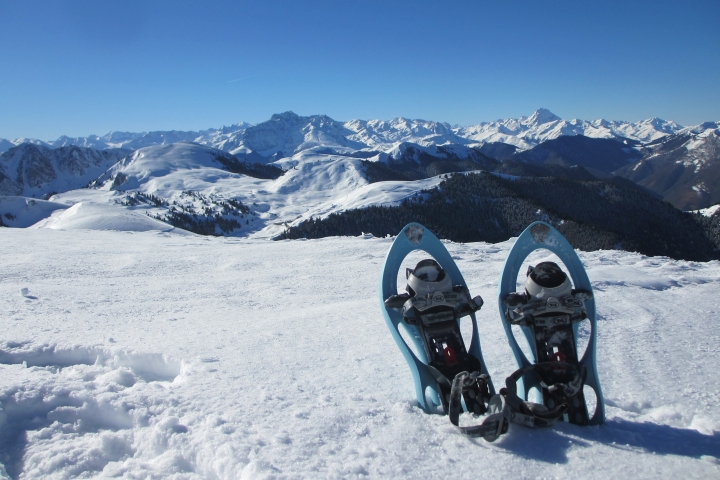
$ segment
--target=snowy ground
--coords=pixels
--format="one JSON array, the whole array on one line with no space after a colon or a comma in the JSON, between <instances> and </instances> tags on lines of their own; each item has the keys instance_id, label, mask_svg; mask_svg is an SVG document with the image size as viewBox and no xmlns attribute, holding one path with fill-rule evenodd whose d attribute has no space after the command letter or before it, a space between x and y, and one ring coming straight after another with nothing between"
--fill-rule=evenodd
<instances>
[{"instance_id":1,"label":"snowy ground","mask_svg":"<svg viewBox=\"0 0 720 480\"><path fill-rule=\"evenodd\" d=\"M531 430L515 425L494 444L460 437L445 417L424 414L416 407L410 372L383 322L377 299L378 275L391 239L353 238L274 242L232 238L213 238L156 231L138 232L32 229L0 229L0 448L0 459L11 478L122 476L130 478L403 478L670 477L720 478L720 411L716 400L720 389L719 262L693 263L612 251L580 253L596 290L599 319L599 372L607 403L607 423L599 428L560 424L551 429ZM497 312L496 282L511 241L496 245L447 243L474 294L481 294L487 303L478 317L484 354L496 387L515 369Z\"/></svg>"}]
</instances>

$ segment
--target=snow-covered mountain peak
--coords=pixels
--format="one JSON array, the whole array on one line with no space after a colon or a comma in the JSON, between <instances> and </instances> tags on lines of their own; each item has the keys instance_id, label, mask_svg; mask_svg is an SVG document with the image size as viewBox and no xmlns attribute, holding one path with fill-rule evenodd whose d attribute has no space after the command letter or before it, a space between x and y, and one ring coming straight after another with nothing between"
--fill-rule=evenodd
<instances>
[{"instance_id":1,"label":"snow-covered mountain peak","mask_svg":"<svg viewBox=\"0 0 720 480\"><path fill-rule=\"evenodd\" d=\"M717 130L720 129L720 122L704 122L704 123L694 126L687 128L688 132L701 135L707 135L711 134L713 130Z\"/></svg>"},{"instance_id":2,"label":"snow-covered mountain peak","mask_svg":"<svg viewBox=\"0 0 720 480\"><path fill-rule=\"evenodd\" d=\"M546 124L551 122L555 122L563 119L554 114L550 110L543 108L538 108L532 115L526 119L521 122L524 124L530 126L537 126Z\"/></svg>"},{"instance_id":3,"label":"snow-covered mountain peak","mask_svg":"<svg viewBox=\"0 0 720 480\"><path fill-rule=\"evenodd\" d=\"M442 122L427 121L419 119L409 119L402 117L397 117L390 120L352 120L344 124L347 129L352 132L348 139L365 144L367 148L388 152L396 148L400 143L409 142L427 146L432 145L439 145L449 143L464 144L473 143L467 139L457 135L455 131L449 124Z\"/></svg>"},{"instance_id":4,"label":"snow-covered mountain peak","mask_svg":"<svg viewBox=\"0 0 720 480\"><path fill-rule=\"evenodd\" d=\"M110 131L101 138L110 143L119 143L131 141L141 137L147 134L147 132L142 132L136 133L132 132L128 132Z\"/></svg>"},{"instance_id":5,"label":"snow-covered mountain peak","mask_svg":"<svg viewBox=\"0 0 720 480\"><path fill-rule=\"evenodd\" d=\"M653 117L648 119L637 122L638 127L648 129L652 129L658 132L668 134L672 134L683 128L674 122L665 120L658 117Z\"/></svg>"},{"instance_id":6,"label":"snow-covered mountain peak","mask_svg":"<svg viewBox=\"0 0 720 480\"><path fill-rule=\"evenodd\" d=\"M229 134L237 132L242 131L252 126L252 124L245 122L240 122L238 123L227 126L223 126L218 129L209 129L201 132L207 134Z\"/></svg>"},{"instance_id":7,"label":"snow-covered mountain peak","mask_svg":"<svg viewBox=\"0 0 720 480\"><path fill-rule=\"evenodd\" d=\"M213 148L195 143L185 142L180 142L171 144L151 146L139 149L113 166L93 183L105 190L119 189L123 190L143 188L146 193L154 193L159 186L154 184L154 180L163 177L169 178L171 174L181 171L185 172L186 179L181 180L182 186L175 188L179 191L190 189L185 183L191 183L197 179L198 173L189 173L188 171L203 169L212 169L216 171L211 174L218 178L225 177L232 174L225 172L220 172L223 168L223 163L218 158L231 158L227 153Z\"/></svg>"},{"instance_id":8,"label":"snow-covered mountain peak","mask_svg":"<svg viewBox=\"0 0 720 480\"><path fill-rule=\"evenodd\" d=\"M270 119L255 126L256 127L265 124L282 124L286 128L294 127L299 125L319 127L330 126L343 123L338 122L326 115L321 114L306 116L301 116L291 111L287 111L282 113L273 114Z\"/></svg>"},{"instance_id":9,"label":"snow-covered mountain peak","mask_svg":"<svg viewBox=\"0 0 720 480\"><path fill-rule=\"evenodd\" d=\"M666 121L658 117L653 117L637 122L641 124L652 125L653 125L657 127L662 127L666 122Z\"/></svg>"},{"instance_id":10,"label":"snow-covered mountain peak","mask_svg":"<svg viewBox=\"0 0 720 480\"><path fill-rule=\"evenodd\" d=\"M11 142L17 146L24 144L31 144L40 146L49 147L50 145L46 142L37 139L31 138L26 138L22 137L24 138L18 138Z\"/></svg>"},{"instance_id":11,"label":"snow-covered mountain peak","mask_svg":"<svg viewBox=\"0 0 720 480\"><path fill-rule=\"evenodd\" d=\"M415 136L444 135L453 135L452 127L448 124L443 122L428 121L419 119L413 120L402 117L398 117L390 121L392 127L399 130L403 130Z\"/></svg>"},{"instance_id":12,"label":"snow-covered mountain peak","mask_svg":"<svg viewBox=\"0 0 720 480\"><path fill-rule=\"evenodd\" d=\"M277 113L272 115L269 121L296 121L301 118L301 117L292 111L285 111L287 112Z\"/></svg>"},{"instance_id":13,"label":"snow-covered mountain peak","mask_svg":"<svg viewBox=\"0 0 720 480\"><path fill-rule=\"evenodd\" d=\"M290 111L279 114L274 114L270 120L245 129L237 139L236 148L244 147L265 157L281 158L291 156L295 153L318 146L337 147L348 147L358 149L366 148L365 144L347 139L353 133L342 124L325 115L316 115L304 117Z\"/></svg>"}]
</instances>

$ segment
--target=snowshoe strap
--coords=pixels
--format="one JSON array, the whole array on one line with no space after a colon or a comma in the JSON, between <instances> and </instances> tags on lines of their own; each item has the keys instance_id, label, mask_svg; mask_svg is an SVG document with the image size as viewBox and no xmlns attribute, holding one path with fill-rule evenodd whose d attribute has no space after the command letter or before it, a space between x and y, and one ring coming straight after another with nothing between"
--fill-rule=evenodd
<instances>
[{"instance_id":1,"label":"snowshoe strap","mask_svg":"<svg viewBox=\"0 0 720 480\"><path fill-rule=\"evenodd\" d=\"M470 437L483 437L487 442L492 442L507 431L511 411L501 396L495 395L491 398L486 409L484 403L489 395L488 385L489 379L487 375L476 372L471 373L461 372L454 378L451 389L448 413L451 423L457 427L463 435ZM463 396L467 406L474 405L475 409L467 408L479 415L489 410L491 414L481 424L469 426L459 426L459 417L463 410L461 400ZM481 410L476 406L481 404Z\"/></svg>"},{"instance_id":2,"label":"snowshoe strap","mask_svg":"<svg viewBox=\"0 0 720 480\"><path fill-rule=\"evenodd\" d=\"M471 298L467 287L457 286L450 291L443 292L438 291L422 296L415 296L408 299L403 306L403 316L413 309L422 312L431 308L438 307L450 307L458 312L458 318L480 309L484 301L478 296Z\"/></svg>"},{"instance_id":3,"label":"snowshoe strap","mask_svg":"<svg viewBox=\"0 0 720 480\"><path fill-rule=\"evenodd\" d=\"M502 388L499 393L506 401L510 409L510 421L517 424L532 428L539 427L546 427L554 425L565 412L567 409L568 405L564 403L559 405L550 411L543 405L531 402L524 401L506 388Z\"/></svg>"},{"instance_id":4,"label":"snowshoe strap","mask_svg":"<svg viewBox=\"0 0 720 480\"><path fill-rule=\"evenodd\" d=\"M532 364L519 369L506 379L506 388L501 389L498 395L494 395L489 399L487 409L483 405L489 394L487 387L489 376L477 372L469 373L465 371L456 375L452 383L447 411L451 423L457 427L463 435L470 437L482 437L490 443L507 431L509 422L531 427L546 427L554 425L568 409L568 399L574 396L582 389L585 375L572 365L564 362L545 362L538 364ZM542 389L549 392L560 401L551 410L544 405L522 400L517 394L517 381L525 375L532 372L539 378ZM490 413L481 424L466 426L459 426L459 418L463 410L462 399L468 412L479 414ZM478 402L482 407L478 408Z\"/></svg>"},{"instance_id":5,"label":"snowshoe strap","mask_svg":"<svg viewBox=\"0 0 720 480\"><path fill-rule=\"evenodd\" d=\"M568 406L567 399L573 397L582 389L584 382L584 376L573 365L563 362L544 362L542 363L529 365L518 370L506 379L506 388L500 389L500 394L504 396L512 411L511 420L516 423L531 427L542 427L554 425L567 410ZM549 410L545 405L524 401L517 395L517 381L529 372L534 372L540 380L541 387L561 399L566 400Z\"/></svg>"},{"instance_id":6,"label":"snowshoe strap","mask_svg":"<svg viewBox=\"0 0 720 480\"><path fill-rule=\"evenodd\" d=\"M412 296L408 293L403 293L401 294L393 295L385 299L384 303L386 307L391 308L402 308L403 304Z\"/></svg>"},{"instance_id":7,"label":"snowshoe strap","mask_svg":"<svg viewBox=\"0 0 720 480\"><path fill-rule=\"evenodd\" d=\"M480 415L486 412L485 402L490 399L489 386L489 376L478 372L469 373L465 371L457 374L452 382L448 414L453 422L453 416L456 420L462 410L461 399L461 395L468 410L468 411Z\"/></svg>"}]
</instances>

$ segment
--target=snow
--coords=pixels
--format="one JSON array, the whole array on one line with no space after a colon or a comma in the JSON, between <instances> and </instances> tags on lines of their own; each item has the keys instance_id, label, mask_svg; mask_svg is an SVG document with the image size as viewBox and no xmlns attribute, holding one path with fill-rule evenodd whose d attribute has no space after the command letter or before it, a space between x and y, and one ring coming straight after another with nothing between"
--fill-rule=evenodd
<instances>
[{"instance_id":1,"label":"snow","mask_svg":"<svg viewBox=\"0 0 720 480\"><path fill-rule=\"evenodd\" d=\"M443 144L447 143L462 144L471 143L456 132L449 124L430 121L407 119L400 117L388 121L378 120L353 120L345 123L345 127L354 133L349 138L365 144L369 148L388 152L401 143L413 143L424 146Z\"/></svg>"},{"instance_id":2,"label":"snow","mask_svg":"<svg viewBox=\"0 0 720 480\"><path fill-rule=\"evenodd\" d=\"M594 138L627 138L645 143L676 132L682 128L673 122L656 118L635 122L598 120L590 121L576 119L570 120L564 120L546 109L539 109L529 117L522 117L518 119L504 119L456 129L456 133L465 138L485 142L502 142L517 146L521 150L526 150L545 141L557 138L564 135L582 135Z\"/></svg>"},{"instance_id":3,"label":"snow","mask_svg":"<svg viewBox=\"0 0 720 480\"><path fill-rule=\"evenodd\" d=\"M141 231L158 228L156 223L147 218L147 214L155 216L161 212L152 206L126 207L118 204L123 198L126 190L134 190L166 199L171 202L180 200L184 191L191 190L207 196L238 199L258 214L250 225L245 225L231 235L253 238L271 239L282 233L286 227L314 217L323 218L330 214L352 209L378 205L393 206L439 184L442 180L441 176L410 182L385 181L369 184L361 172L361 160L341 155L319 153L315 150L307 150L274 163L287 171L284 175L275 180L264 180L224 171L215 159L218 150L192 143L179 143L140 149L111 168L100 179L105 182L97 189L79 189L52 196L53 201L67 205L84 204L79 216L73 211L38 224L38 228L73 228L127 230ZM110 190L118 173L126 179L116 190ZM106 213L114 218L106 223L100 217Z\"/></svg>"},{"instance_id":4,"label":"snow","mask_svg":"<svg viewBox=\"0 0 720 480\"><path fill-rule=\"evenodd\" d=\"M716 122L705 122L701 124L692 126L685 127L679 130L675 133L681 134L698 135L707 135L711 134L715 130L720 129L720 121Z\"/></svg>"},{"instance_id":5,"label":"snow","mask_svg":"<svg viewBox=\"0 0 720 480\"><path fill-rule=\"evenodd\" d=\"M715 397L720 389L720 327L709 319L717 318L720 262L686 262L616 251L579 252L595 288L599 317L599 373L607 404L607 423L595 428L561 423L552 428L532 430L517 425L493 444L461 437L444 416L426 415L416 406L410 371L388 332L377 304L377 281L391 239L337 237L318 240L269 242L264 240L177 235L157 230L142 232L30 229L0 229L0 304L3 326L0 338L0 460L9 476L27 478L122 477L133 478L396 478L473 477L670 478L717 478L720 474L720 414ZM484 356L497 388L515 368L497 312L496 283L512 240L495 245L446 243L474 294L486 301L478 317ZM530 260L535 263L549 257L539 251Z\"/></svg>"},{"instance_id":6,"label":"snow","mask_svg":"<svg viewBox=\"0 0 720 480\"><path fill-rule=\"evenodd\" d=\"M115 206L96 204L85 202L79 202L71 207L57 211L47 218L38 222L30 228L38 228L62 230L107 230L141 232L154 230L164 232L188 233L168 224L150 217L139 212Z\"/></svg>"},{"instance_id":7,"label":"snow","mask_svg":"<svg viewBox=\"0 0 720 480\"><path fill-rule=\"evenodd\" d=\"M61 203L16 196L0 196L0 220L5 226L19 228L26 228L46 218L57 210L69 208L67 205Z\"/></svg>"},{"instance_id":8,"label":"snow","mask_svg":"<svg viewBox=\"0 0 720 480\"><path fill-rule=\"evenodd\" d=\"M346 129L344 125L324 115L316 115L308 117L303 117L291 112L273 115L269 121L263 122L243 132L242 145L266 157L278 154L282 157L288 157L294 154L318 146L327 147L348 147L354 149L361 149L367 146L348 137L353 133Z\"/></svg>"},{"instance_id":9,"label":"snow","mask_svg":"<svg viewBox=\"0 0 720 480\"><path fill-rule=\"evenodd\" d=\"M423 190L428 190L437 186L441 183L443 174L431 178L415 181L407 181L379 182L365 185L350 192L343 196L339 196L317 206L307 213L302 215L298 221L302 221L312 217L324 218L331 214L352 209L365 208L371 206L397 206L407 199L419 196Z\"/></svg>"},{"instance_id":10,"label":"snow","mask_svg":"<svg viewBox=\"0 0 720 480\"><path fill-rule=\"evenodd\" d=\"M710 207L696 211L707 217L712 217L719 209L720 211L720 204L717 204Z\"/></svg>"}]
</instances>

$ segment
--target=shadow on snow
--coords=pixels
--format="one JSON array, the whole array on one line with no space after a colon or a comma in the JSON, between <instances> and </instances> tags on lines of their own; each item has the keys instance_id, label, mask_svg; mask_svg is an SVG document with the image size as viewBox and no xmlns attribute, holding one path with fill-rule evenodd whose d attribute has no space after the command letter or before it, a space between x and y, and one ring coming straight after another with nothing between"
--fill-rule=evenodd
<instances>
[{"instance_id":1,"label":"shadow on snow","mask_svg":"<svg viewBox=\"0 0 720 480\"><path fill-rule=\"evenodd\" d=\"M720 450L720 434L704 435L694 430L646 422L642 423L631 422L619 419L614 419L599 427L580 427L559 422L553 429L533 430L511 425L511 432L496 446L518 456L543 462L560 464L568 462L567 452L570 448L591 447L594 442L622 450L663 455L673 455L697 458L707 455L717 457Z\"/></svg>"}]
</instances>

